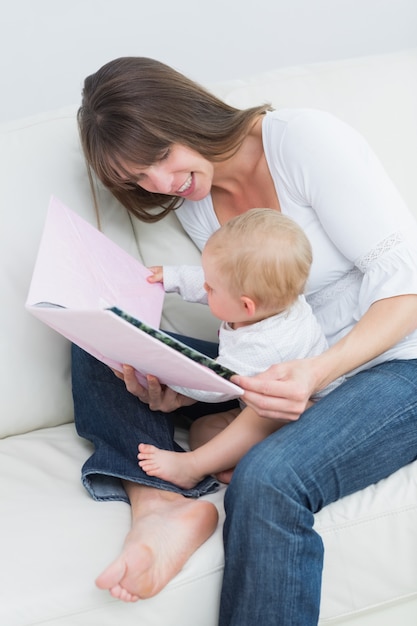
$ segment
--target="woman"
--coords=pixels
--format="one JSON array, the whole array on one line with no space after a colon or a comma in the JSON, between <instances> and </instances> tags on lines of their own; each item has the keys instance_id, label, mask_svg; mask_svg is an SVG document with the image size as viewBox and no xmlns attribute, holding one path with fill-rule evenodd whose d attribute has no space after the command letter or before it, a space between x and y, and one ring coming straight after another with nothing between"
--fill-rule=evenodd
<instances>
[{"instance_id":1,"label":"woman","mask_svg":"<svg viewBox=\"0 0 417 626\"><path fill-rule=\"evenodd\" d=\"M313 530L313 515L327 504L383 478L417 458L417 242L416 225L373 153L358 133L326 113L303 110L271 111L268 105L240 111L226 105L169 67L150 59L128 58L112 61L86 80L78 120L88 167L130 211L142 219L156 220L173 210L200 250L211 233L234 216L261 205L287 214L305 230L313 249L313 265L305 294L325 332L330 348L320 356L275 365L255 377L235 377L245 390L244 401L261 416L290 422L252 449L237 466L226 494L225 567L219 625L312 626L318 622L323 551L321 539ZM73 380L76 421L80 434L94 442L97 451L83 469L83 482L96 499L128 499L132 506L133 525L121 555L97 579L98 586L127 601L155 594L174 576L195 549L211 535L217 523L217 513L209 502L183 498L205 494L215 487L209 477L189 492L143 474L137 466L135 444L140 441L175 450L170 412L187 402L150 376L148 390L138 385L130 367L125 367L124 382L78 350L74 350ZM348 380L306 411L310 396L344 374ZM162 207L156 216L153 207Z\"/></svg>"}]
</instances>

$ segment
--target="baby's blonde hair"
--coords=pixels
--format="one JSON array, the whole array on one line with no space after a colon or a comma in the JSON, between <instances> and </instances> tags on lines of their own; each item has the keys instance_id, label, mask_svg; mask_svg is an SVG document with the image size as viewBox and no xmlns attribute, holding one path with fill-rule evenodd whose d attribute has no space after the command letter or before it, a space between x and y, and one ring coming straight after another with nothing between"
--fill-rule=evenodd
<instances>
[{"instance_id":1,"label":"baby's blonde hair","mask_svg":"<svg viewBox=\"0 0 417 626\"><path fill-rule=\"evenodd\" d=\"M312 260L312 250L309 240L301 228L291 219L272 209L252 209L232 219L212 235L207 242L204 253L209 254L218 265L219 271L225 279L232 295L239 297L243 295L251 298L262 310L279 312L290 306L303 291L310 271Z\"/></svg>"}]
</instances>

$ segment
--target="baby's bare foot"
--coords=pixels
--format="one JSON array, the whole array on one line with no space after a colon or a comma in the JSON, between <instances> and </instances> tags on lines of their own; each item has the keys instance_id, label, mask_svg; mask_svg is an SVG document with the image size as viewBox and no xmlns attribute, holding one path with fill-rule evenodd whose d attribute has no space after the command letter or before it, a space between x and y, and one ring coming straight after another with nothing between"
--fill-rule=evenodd
<instances>
[{"instance_id":1,"label":"baby's bare foot","mask_svg":"<svg viewBox=\"0 0 417 626\"><path fill-rule=\"evenodd\" d=\"M130 490L134 497L131 497L133 522L120 556L102 572L95 582L99 588L109 590L112 596L126 602L132 602L156 595L178 573L189 558L211 535L217 526L218 516L216 507L208 501L187 499L178 494L161 491L151 488L135 485ZM135 496L140 492L145 496L140 503Z\"/></svg>"},{"instance_id":2,"label":"baby's bare foot","mask_svg":"<svg viewBox=\"0 0 417 626\"><path fill-rule=\"evenodd\" d=\"M195 486L204 476L198 469L194 460L193 453L187 452L183 453L179 452L174 452L160 449L150 444L145 444L141 443L138 447L139 451L138 455L139 465L149 476L156 476L162 479L173 483L185 489L189 489Z\"/></svg>"}]
</instances>

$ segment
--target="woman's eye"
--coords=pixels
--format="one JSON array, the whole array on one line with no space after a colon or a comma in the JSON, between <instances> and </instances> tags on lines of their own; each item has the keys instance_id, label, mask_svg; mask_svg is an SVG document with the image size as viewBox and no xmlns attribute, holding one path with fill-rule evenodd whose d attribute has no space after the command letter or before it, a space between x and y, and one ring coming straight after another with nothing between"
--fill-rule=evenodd
<instances>
[{"instance_id":1,"label":"woman's eye","mask_svg":"<svg viewBox=\"0 0 417 626\"><path fill-rule=\"evenodd\" d=\"M137 182L135 181L122 181L122 187L123 185L124 189L131 190L135 190L137 187Z\"/></svg>"},{"instance_id":2,"label":"woman's eye","mask_svg":"<svg viewBox=\"0 0 417 626\"><path fill-rule=\"evenodd\" d=\"M161 161L165 160L169 157L171 150L170 146L162 155L160 159Z\"/></svg>"}]
</instances>

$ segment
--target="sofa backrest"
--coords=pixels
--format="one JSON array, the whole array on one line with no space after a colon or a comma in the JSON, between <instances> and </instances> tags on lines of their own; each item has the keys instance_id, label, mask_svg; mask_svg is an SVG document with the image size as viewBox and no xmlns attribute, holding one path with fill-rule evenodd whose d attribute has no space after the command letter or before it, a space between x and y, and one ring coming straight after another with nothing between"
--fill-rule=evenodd
<instances>
[{"instance_id":1,"label":"sofa backrest","mask_svg":"<svg viewBox=\"0 0 417 626\"><path fill-rule=\"evenodd\" d=\"M0 438L70 422L73 418L70 377L70 345L66 340L29 314L24 307L50 198L53 194L91 223L97 224L76 125L76 107L72 106L61 110L0 126L0 186L1 202L0 255L0 280L3 304L0 315L1 343L3 356L0 383L1 413ZM199 263L199 252L186 235L173 215L154 228L160 234L153 250L146 243L149 226L138 222L133 229L131 217L106 190L101 189L99 195L101 228L104 232L129 253L147 264L182 262ZM185 304L173 293L166 301L163 325L166 329L215 339L217 322L209 317L206 306Z\"/></svg>"},{"instance_id":2,"label":"sofa backrest","mask_svg":"<svg viewBox=\"0 0 417 626\"><path fill-rule=\"evenodd\" d=\"M0 281L2 297L0 324L2 354L0 438L73 420L70 384L70 362L68 342L28 314L24 307L50 196L53 194L92 223L95 219L85 167L81 153L75 119L76 106L67 108L0 127ZM417 212L417 187L414 182L417 159L417 50L388 55L284 69L264 73L250 79L225 82L210 87L231 104L242 107L269 101L277 108L291 106L320 108L332 112L353 125L365 135L379 156L411 208ZM199 263L199 253L180 227L174 215L156 224L144 224L132 219L106 191L99 192L102 230L129 252L148 265L180 262ZM173 295L166 299L163 321L164 329L215 339L217 322L211 318L206 307L186 304Z\"/></svg>"},{"instance_id":3,"label":"sofa backrest","mask_svg":"<svg viewBox=\"0 0 417 626\"><path fill-rule=\"evenodd\" d=\"M266 99L272 102L275 108L305 106L329 111L353 126L366 137L410 206L417 211L417 187L414 182L417 159L417 49L409 51L294 67L266 72L245 81L240 86L235 86L226 96L226 102L241 107L250 106Z\"/></svg>"}]
</instances>

